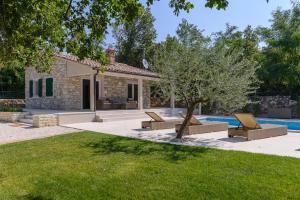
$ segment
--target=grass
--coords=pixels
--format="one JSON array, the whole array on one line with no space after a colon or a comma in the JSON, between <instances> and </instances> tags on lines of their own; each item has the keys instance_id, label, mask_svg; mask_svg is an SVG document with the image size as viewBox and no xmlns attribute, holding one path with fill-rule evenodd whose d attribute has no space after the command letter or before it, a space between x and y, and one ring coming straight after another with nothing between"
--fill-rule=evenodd
<instances>
[{"instance_id":1,"label":"grass","mask_svg":"<svg viewBox=\"0 0 300 200\"><path fill-rule=\"evenodd\" d=\"M155 143L89 132L81 132L72 134L0 146L0 199L45 200L67 200L124 199L223 199L265 199L300 199L300 159L272 156L231 151L225 151L213 149Z\"/></svg>"}]
</instances>

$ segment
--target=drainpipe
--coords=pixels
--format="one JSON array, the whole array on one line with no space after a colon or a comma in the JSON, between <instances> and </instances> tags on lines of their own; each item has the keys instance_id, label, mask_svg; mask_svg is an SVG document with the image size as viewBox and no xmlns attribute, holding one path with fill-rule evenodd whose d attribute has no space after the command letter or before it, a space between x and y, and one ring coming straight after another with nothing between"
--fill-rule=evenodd
<instances>
[{"instance_id":1,"label":"drainpipe","mask_svg":"<svg viewBox=\"0 0 300 200\"><path fill-rule=\"evenodd\" d=\"M94 112L96 112L96 96L97 90L96 83L97 75L98 75L100 70L99 67L93 67L93 70L97 71L96 72L94 75L94 81L93 79L94 83Z\"/></svg>"}]
</instances>

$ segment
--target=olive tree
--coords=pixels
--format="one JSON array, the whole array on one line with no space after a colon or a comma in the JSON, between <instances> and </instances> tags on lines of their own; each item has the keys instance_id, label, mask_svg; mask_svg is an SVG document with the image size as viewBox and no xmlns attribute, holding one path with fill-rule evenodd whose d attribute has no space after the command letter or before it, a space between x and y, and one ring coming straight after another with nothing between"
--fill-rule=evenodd
<instances>
[{"instance_id":1,"label":"olive tree","mask_svg":"<svg viewBox=\"0 0 300 200\"><path fill-rule=\"evenodd\" d=\"M176 100L180 100L185 102L187 109L187 113L182 125L177 135L177 138L182 138L184 129L188 124L196 107L201 103L207 103L211 101L218 102L224 110L230 113L245 106L248 102L248 95L255 91L254 83L257 81L255 74L257 64L247 59L241 59L240 52L234 51L228 52L227 48L219 48L219 45L214 45L209 39L202 36L201 32L194 26L184 21L180 25L177 31L177 37L168 37L165 42L162 42L155 54L154 58L153 68L160 76L159 86L165 95L167 96L173 93L176 97Z\"/></svg>"}]
</instances>

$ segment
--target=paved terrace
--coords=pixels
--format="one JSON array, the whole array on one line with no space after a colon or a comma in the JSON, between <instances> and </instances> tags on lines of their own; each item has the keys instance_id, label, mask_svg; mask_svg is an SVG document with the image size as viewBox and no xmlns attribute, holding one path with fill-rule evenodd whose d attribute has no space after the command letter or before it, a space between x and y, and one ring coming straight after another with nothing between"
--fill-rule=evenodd
<instances>
[{"instance_id":1,"label":"paved terrace","mask_svg":"<svg viewBox=\"0 0 300 200\"><path fill-rule=\"evenodd\" d=\"M85 130L111 134L116 135L161 142L181 144L183 143L174 142L175 134L174 129L160 130L153 131L141 129L141 121L150 119L143 115L137 117L140 119L133 119L127 120L106 122L102 123L96 122L91 122L71 124L62 126L39 128L33 128L25 124L4 123L0 122L0 144L10 143L20 141L46 137L74 132L81 130ZM258 153L270 154L284 156L288 156L300 158L300 133L294 132L290 132L285 136L271 138L253 141L246 141L242 138L227 138L227 132L214 132L216 133L211 133L186 136L183 144L187 145L191 145L217 148L227 150L234 150ZM33 112L45 114L48 113L57 113L61 111L51 111L47 112L44 110L29 110ZM112 114L108 111L97 111L97 115ZM125 111L116 110L111 113L123 114L129 111ZM164 111L164 109L149 109L152 111ZM139 115L135 111L131 111L133 115ZM171 118L172 114L168 115L163 116L170 116L165 118Z\"/></svg>"},{"instance_id":2,"label":"paved terrace","mask_svg":"<svg viewBox=\"0 0 300 200\"><path fill-rule=\"evenodd\" d=\"M288 156L300 158L300 133L293 132L289 132L288 135L284 136L270 138L252 141L247 141L242 138L228 138L227 131L219 132L186 136L185 136L183 144L187 145L210 147L226 150L234 150L275 155L284 156ZM111 134L115 135L135 138L167 143L182 144L179 142L174 142L175 134L174 129L160 130L156 130L154 131L141 129L141 123L142 119L128 120L100 123L93 122L66 125L66 127Z\"/></svg>"},{"instance_id":3,"label":"paved terrace","mask_svg":"<svg viewBox=\"0 0 300 200\"><path fill-rule=\"evenodd\" d=\"M3 144L12 143L20 141L30 140L35 139L48 137L70 133L79 131L77 129L65 127L57 126L52 127L34 128L30 125L21 123L8 123L0 122L0 145Z\"/></svg>"}]
</instances>

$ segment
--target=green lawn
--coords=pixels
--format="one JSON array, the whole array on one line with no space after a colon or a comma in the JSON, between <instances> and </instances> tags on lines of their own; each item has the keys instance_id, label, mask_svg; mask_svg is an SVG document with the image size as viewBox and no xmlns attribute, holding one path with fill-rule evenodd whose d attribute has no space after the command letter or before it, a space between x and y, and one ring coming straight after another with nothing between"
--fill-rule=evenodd
<instances>
[{"instance_id":1,"label":"green lawn","mask_svg":"<svg viewBox=\"0 0 300 200\"><path fill-rule=\"evenodd\" d=\"M225 151L212 149L154 143L89 132L82 132L66 135L0 146L0 200L12 199L37 200L52 200L61 199L68 200L123 199L135 199L139 200L148 199L231 199L300 199L300 160L298 159L230 151Z\"/></svg>"}]
</instances>

